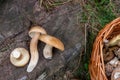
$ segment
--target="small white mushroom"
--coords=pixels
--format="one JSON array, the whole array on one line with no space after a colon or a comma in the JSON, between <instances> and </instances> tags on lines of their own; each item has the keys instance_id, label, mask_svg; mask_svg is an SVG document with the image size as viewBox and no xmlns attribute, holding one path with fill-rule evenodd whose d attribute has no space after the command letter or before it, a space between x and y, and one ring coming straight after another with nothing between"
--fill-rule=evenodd
<instances>
[{"instance_id":1,"label":"small white mushroom","mask_svg":"<svg viewBox=\"0 0 120 80\"><path fill-rule=\"evenodd\" d=\"M115 71L113 71L111 76L111 80L120 80L120 66L118 66L118 67L113 70Z\"/></svg>"},{"instance_id":2,"label":"small white mushroom","mask_svg":"<svg viewBox=\"0 0 120 80\"><path fill-rule=\"evenodd\" d=\"M31 58L29 64L27 68L27 72L29 72L33 71L33 70L36 66L38 62L39 58L39 56L37 46L39 38L41 34L46 34L46 32L42 27L38 26L35 26L31 28L29 32L29 35L32 39L30 43L30 48Z\"/></svg>"},{"instance_id":3,"label":"small white mushroom","mask_svg":"<svg viewBox=\"0 0 120 80\"><path fill-rule=\"evenodd\" d=\"M54 47L62 51L64 50L64 46L62 42L58 39L52 36L46 34L42 34L39 38L39 40L40 40L45 43L46 43L46 45L43 51L43 54L46 59L52 59L52 54L53 56L52 49Z\"/></svg>"},{"instance_id":4,"label":"small white mushroom","mask_svg":"<svg viewBox=\"0 0 120 80\"><path fill-rule=\"evenodd\" d=\"M22 48L17 48L13 50L10 55L10 60L13 65L17 67L20 67L25 66L28 62L30 57L28 51L26 49Z\"/></svg>"}]
</instances>

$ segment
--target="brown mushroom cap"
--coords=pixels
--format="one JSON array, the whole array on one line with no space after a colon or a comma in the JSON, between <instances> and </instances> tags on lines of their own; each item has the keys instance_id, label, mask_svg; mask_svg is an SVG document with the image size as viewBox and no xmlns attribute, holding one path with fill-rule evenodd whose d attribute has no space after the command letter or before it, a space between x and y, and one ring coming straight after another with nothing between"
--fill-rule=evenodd
<instances>
[{"instance_id":1,"label":"brown mushroom cap","mask_svg":"<svg viewBox=\"0 0 120 80\"><path fill-rule=\"evenodd\" d=\"M118 45L119 47L120 38L120 34L112 38L108 44L108 46L113 46Z\"/></svg>"},{"instance_id":2,"label":"brown mushroom cap","mask_svg":"<svg viewBox=\"0 0 120 80\"><path fill-rule=\"evenodd\" d=\"M105 65L105 72L107 76L110 76L114 69L114 65L113 67L112 65L108 63L106 64Z\"/></svg>"},{"instance_id":3,"label":"brown mushroom cap","mask_svg":"<svg viewBox=\"0 0 120 80\"><path fill-rule=\"evenodd\" d=\"M29 32L29 35L31 38L35 35L35 31L37 34L37 32L41 34L47 34L47 32L45 31L46 30L39 26L35 26L31 28Z\"/></svg>"},{"instance_id":4,"label":"brown mushroom cap","mask_svg":"<svg viewBox=\"0 0 120 80\"><path fill-rule=\"evenodd\" d=\"M21 67L27 64L29 60L29 57L30 59L29 53L26 49L22 48L17 48L13 50L10 55L10 60L13 65L17 67Z\"/></svg>"},{"instance_id":5,"label":"brown mushroom cap","mask_svg":"<svg viewBox=\"0 0 120 80\"><path fill-rule=\"evenodd\" d=\"M39 40L40 40L46 43L47 44L51 45L52 46L61 50L62 52L64 50L64 46L62 42L58 39L49 35L47 35L47 33L44 28L43 28L39 26L34 26L36 27L32 27L29 32L29 36L32 37L33 37L36 32L37 34L37 32L41 34L39 38Z\"/></svg>"},{"instance_id":6,"label":"brown mushroom cap","mask_svg":"<svg viewBox=\"0 0 120 80\"><path fill-rule=\"evenodd\" d=\"M64 50L64 46L62 42L58 39L52 36L46 34L42 34L39 38L39 40L43 41L43 42L56 48L62 51Z\"/></svg>"},{"instance_id":7,"label":"brown mushroom cap","mask_svg":"<svg viewBox=\"0 0 120 80\"><path fill-rule=\"evenodd\" d=\"M104 56L103 57L105 62L109 62L111 60L115 57L113 52L105 52L107 53L103 54Z\"/></svg>"},{"instance_id":8,"label":"brown mushroom cap","mask_svg":"<svg viewBox=\"0 0 120 80\"><path fill-rule=\"evenodd\" d=\"M120 66L118 66L118 67L114 69L111 76L111 80L120 80Z\"/></svg>"}]
</instances>

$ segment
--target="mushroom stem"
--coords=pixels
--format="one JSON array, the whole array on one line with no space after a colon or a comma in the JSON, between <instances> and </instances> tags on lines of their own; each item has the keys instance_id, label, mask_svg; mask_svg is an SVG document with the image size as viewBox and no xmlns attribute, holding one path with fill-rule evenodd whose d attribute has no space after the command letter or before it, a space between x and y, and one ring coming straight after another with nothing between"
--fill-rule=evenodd
<instances>
[{"instance_id":1,"label":"mushroom stem","mask_svg":"<svg viewBox=\"0 0 120 80\"><path fill-rule=\"evenodd\" d=\"M12 56L17 59L20 58L21 54L20 52L16 51L12 53Z\"/></svg>"},{"instance_id":2,"label":"mushroom stem","mask_svg":"<svg viewBox=\"0 0 120 80\"><path fill-rule=\"evenodd\" d=\"M38 39L40 35L39 33L35 33L35 37L34 35L30 43L30 49L31 57L30 62L27 68L27 72L31 72L36 66L38 62L39 56L37 47L38 41Z\"/></svg>"},{"instance_id":3,"label":"mushroom stem","mask_svg":"<svg viewBox=\"0 0 120 80\"><path fill-rule=\"evenodd\" d=\"M43 50L43 54L46 59L52 59L52 48L54 47L48 44L46 44Z\"/></svg>"}]
</instances>

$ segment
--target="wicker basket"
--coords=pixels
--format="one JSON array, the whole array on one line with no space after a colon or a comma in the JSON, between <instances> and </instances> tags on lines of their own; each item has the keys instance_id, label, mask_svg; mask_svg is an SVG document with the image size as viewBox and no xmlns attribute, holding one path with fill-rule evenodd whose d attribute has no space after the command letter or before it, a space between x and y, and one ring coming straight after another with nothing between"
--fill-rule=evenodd
<instances>
[{"instance_id":1,"label":"wicker basket","mask_svg":"<svg viewBox=\"0 0 120 80\"><path fill-rule=\"evenodd\" d=\"M108 80L105 74L104 62L103 57L103 52L102 51L103 47L104 43L103 45L103 40L107 39L108 40L109 40L116 35L120 34L120 17L114 20L108 24L101 30L97 36L95 41L93 45L93 50L92 51L91 58L89 66L89 69L91 80Z\"/></svg>"}]
</instances>

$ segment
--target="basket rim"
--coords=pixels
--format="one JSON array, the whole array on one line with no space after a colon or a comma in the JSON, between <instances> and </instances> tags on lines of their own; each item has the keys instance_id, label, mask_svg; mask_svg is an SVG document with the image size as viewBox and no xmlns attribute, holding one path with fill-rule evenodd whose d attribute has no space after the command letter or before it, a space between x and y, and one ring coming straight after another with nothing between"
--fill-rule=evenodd
<instances>
[{"instance_id":1,"label":"basket rim","mask_svg":"<svg viewBox=\"0 0 120 80\"><path fill-rule=\"evenodd\" d=\"M101 29L96 37L96 38L93 44L93 47L90 60L89 65L89 71L91 79L92 80L108 80L106 75L105 74L104 62L103 57L102 49L104 45L103 44L103 40L107 39L110 33L111 34L113 30L113 29L116 25L120 24L120 17L119 17L115 19L109 23L105 25L103 29ZM99 77L102 76L101 78Z\"/></svg>"}]
</instances>

